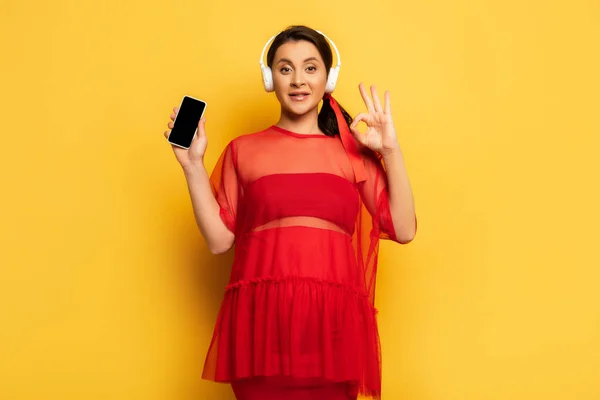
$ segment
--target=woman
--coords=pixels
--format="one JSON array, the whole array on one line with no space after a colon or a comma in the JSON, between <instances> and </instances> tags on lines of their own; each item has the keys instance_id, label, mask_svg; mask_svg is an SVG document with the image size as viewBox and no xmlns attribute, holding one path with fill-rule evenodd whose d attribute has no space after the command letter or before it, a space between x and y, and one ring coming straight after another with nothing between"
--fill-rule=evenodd
<instances>
[{"instance_id":1,"label":"woman","mask_svg":"<svg viewBox=\"0 0 600 400\"><path fill-rule=\"evenodd\" d=\"M371 87L372 100L361 83L359 89L368 111L352 119L330 94L336 81L330 78L333 56L325 36L305 26L292 26L276 36L267 54L267 63L272 75L272 87L281 105L281 114L277 123L261 131L242 135L230 141L222 153L210 178L203 164L207 143L204 118L199 122L198 133L189 150L172 148L185 173L198 226L212 253L223 254L235 244L235 257L204 368L203 378L221 382L230 382L238 400L356 399L358 394L380 399L381 383L379 339L374 304L375 280L379 239L389 239L401 243L411 242L417 229L412 193L392 120L388 91L382 106L375 87ZM364 135L356 127L362 120L368 125Z\"/></svg>"}]
</instances>

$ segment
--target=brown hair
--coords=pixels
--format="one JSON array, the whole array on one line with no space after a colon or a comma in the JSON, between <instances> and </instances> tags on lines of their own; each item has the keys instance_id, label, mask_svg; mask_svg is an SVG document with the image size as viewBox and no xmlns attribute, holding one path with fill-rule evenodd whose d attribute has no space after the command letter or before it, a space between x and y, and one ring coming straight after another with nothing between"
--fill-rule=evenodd
<instances>
[{"instance_id":1,"label":"brown hair","mask_svg":"<svg viewBox=\"0 0 600 400\"><path fill-rule=\"evenodd\" d=\"M308 27L300 25L294 25L287 28L275 37L267 53L267 64L271 69L276 50L282 45L290 41L307 41L315 45L319 52L325 64L328 76L333 63L333 55L328 42L324 36L318 32ZM318 126L326 135L331 136L339 135L339 129L335 113L331 106L328 98L324 98L322 106L318 116ZM352 123L352 118L341 105L338 104L348 125Z\"/></svg>"}]
</instances>

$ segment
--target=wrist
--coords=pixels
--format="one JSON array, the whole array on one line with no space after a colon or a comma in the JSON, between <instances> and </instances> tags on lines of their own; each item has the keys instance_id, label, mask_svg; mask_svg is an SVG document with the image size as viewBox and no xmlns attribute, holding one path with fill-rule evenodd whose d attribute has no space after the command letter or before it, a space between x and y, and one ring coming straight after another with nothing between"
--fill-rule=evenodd
<instances>
[{"instance_id":1,"label":"wrist","mask_svg":"<svg viewBox=\"0 0 600 400\"><path fill-rule=\"evenodd\" d=\"M397 143L395 146L391 148L383 149L381 152L382 158L383 156L384 161L400 158L402 158L402 153L399 145Z\"/></svg>"},{"instance_id":2,"label":"wrist","mask_svg":"<svg viewBox=\"0 0 600 400\"><path fill-rule=\"evenodd\" d=\"M190 163L183 166L182 167L183 171L186 176L194 176L200 173L204 170L204 166L202 162L197 162L199 163Z\"/></svg>"}]
</instances>

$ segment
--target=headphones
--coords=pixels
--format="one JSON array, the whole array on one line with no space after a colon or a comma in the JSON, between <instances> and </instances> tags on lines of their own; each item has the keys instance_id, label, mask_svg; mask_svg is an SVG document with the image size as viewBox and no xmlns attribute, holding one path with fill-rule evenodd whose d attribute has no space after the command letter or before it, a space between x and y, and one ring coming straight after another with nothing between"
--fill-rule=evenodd
<instances>
[{"instance_id":1,"label":"headphones","mask_svg":"<svg viewBox=\"0 0 600 400\"><path fill-rule=\"evenodd\" d=\"M338 77L341 64L339 52L333 41L320 31L316 31L327 39L331 44L335 50L337 58L337 65L330 68L325 90L326 93L331 93L334 91ZM260 65L265 89L268 93L274 91L273 77L271 68L265 65L263 61L267 47L276 37L276 35L269 39L265 45L261 54Z\"/></svg>"}]
</instances>

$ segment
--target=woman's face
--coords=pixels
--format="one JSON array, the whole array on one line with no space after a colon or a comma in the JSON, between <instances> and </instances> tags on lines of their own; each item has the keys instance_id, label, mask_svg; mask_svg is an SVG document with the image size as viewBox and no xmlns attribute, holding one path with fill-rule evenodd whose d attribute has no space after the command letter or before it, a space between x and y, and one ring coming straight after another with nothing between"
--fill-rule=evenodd
<instances>
[{"instance_id":1,"label":"woman's face","mask_svg":"<svg viewBox=\"0 0 600 400\"><path fill-rule=\"evenodd\" d=\"M290 114L298 116L303 115L317 107L324 95L327 77L327 69L316 46L310 42L302 40L286 42L277 49L274 56L272 68L275 93L284 110Z\"/></svg>"}]
</instances>

